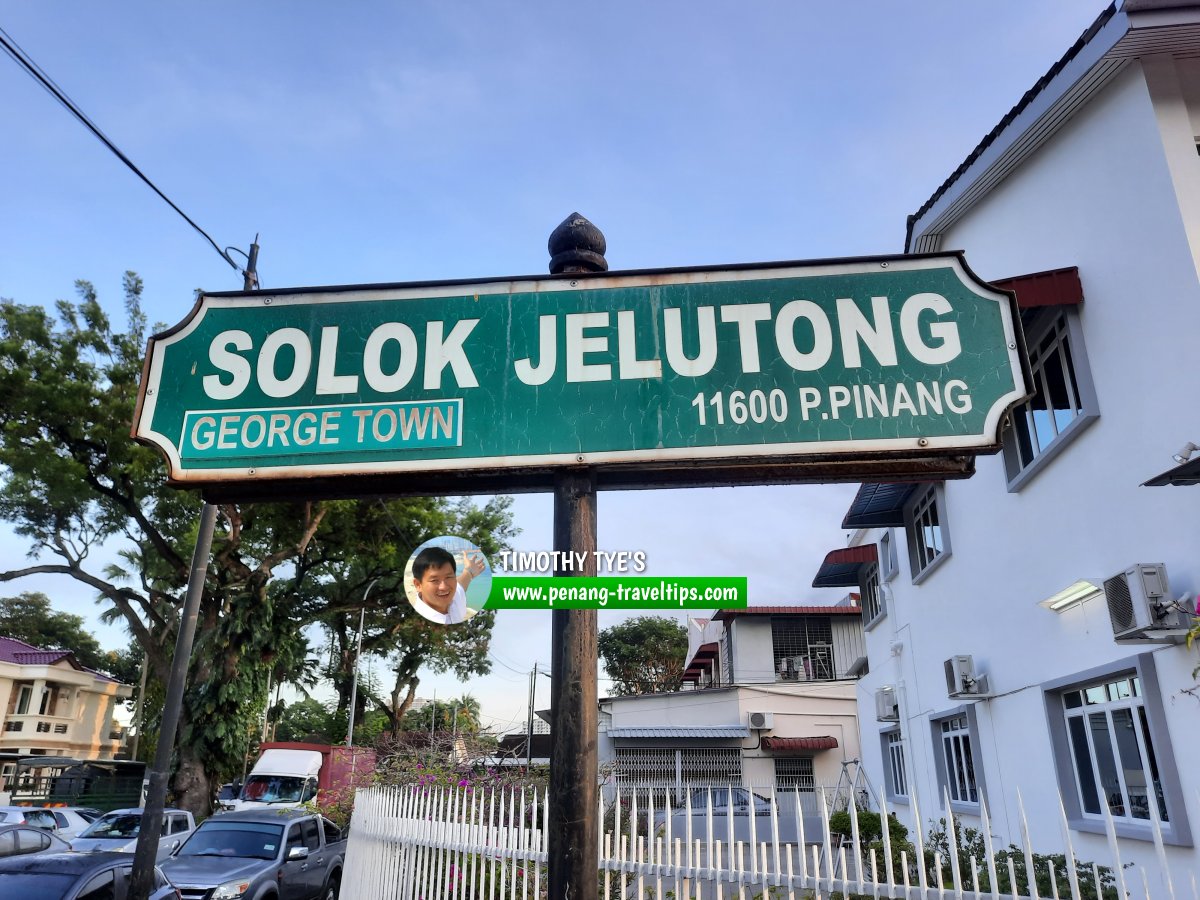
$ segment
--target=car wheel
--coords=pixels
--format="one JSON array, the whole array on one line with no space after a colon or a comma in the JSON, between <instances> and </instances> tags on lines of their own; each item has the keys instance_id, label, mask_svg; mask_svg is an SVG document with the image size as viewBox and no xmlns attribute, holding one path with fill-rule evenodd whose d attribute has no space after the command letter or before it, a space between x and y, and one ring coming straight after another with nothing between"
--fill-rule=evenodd
<instances>
[{"instance_id":1,"label":"car wheel","mask_svg":"<svg viewBox=\"0 0 1200 900\"><path fill-rule=\"evenodd\" d=\"M324 892L322 896L322 900L337 900L339 894L340 882L339 875L335 875L331 876Z\"/></svg>"}]
</instances>

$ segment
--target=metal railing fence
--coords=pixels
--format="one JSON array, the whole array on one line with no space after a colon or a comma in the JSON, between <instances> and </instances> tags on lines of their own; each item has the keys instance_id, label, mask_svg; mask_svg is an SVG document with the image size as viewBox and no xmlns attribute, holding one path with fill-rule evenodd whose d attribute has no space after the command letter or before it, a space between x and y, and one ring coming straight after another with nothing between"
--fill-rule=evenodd
<instances>
[{"instance_id":1,"label":"metal railing fence","mask_svg":"<svg viewBox=\"0 0 1200 900\"><path fill-rule=\"evenodd\" d=\"M1182 885L1171 875L1159 820L1151 820L1156 864L1152 870L1123 862L1113 819L1105 816L1109 857L1103 864L1078 862L1063 805L1059 803L1065 854L1035 854L1020 793L1016 798L1022 843L1005 848L995 846L986 802L980 805L980 828L962 829L948 812L936 848L917 829L911 835L890 815L885 797L877 798L879 814L860 808L862 792L838 795L839 810L831 809L825 790L789 803L772 790L754 814L728 813L737 806L733 787L705 789L698 809L693 803L696 791L685 796L683 806L655 807L655 793L633 791L596 810L601 819L598 885L601 900L826 900L830 898L956 898L960 900L1091 900L1095 898L1200 899L1195 873ZM353 813L341 895L349 900L542 900L546 893L548 819L545 793L531 789L496 791L418 786L360 788ZM815 834L805 808L814 801L819 815ZM968 834L973 849L983 848L982 856L958 844ZM914 822L922 821L916 799L910 797Z\"/></svg>"}]
</instances>

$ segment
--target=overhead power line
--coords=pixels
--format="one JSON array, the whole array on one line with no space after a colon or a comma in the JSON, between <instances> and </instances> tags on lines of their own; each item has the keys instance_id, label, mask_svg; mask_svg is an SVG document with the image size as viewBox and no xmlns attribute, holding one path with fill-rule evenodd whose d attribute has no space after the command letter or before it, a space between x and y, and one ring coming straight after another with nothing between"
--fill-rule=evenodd
<instances>
[{"instance_id":1,"label":"overhead power line","mask_svg":"<svg viewBox=\"0 0 1200 900\"><path fill-rule=\"evenodd\" d=\"M191 218L144 174L103 132L5 30L0 27L0 46L19 66L82 124L148 186L206 240L227 263L245 277L247 273Z\"/></svg>"}]
</instances>

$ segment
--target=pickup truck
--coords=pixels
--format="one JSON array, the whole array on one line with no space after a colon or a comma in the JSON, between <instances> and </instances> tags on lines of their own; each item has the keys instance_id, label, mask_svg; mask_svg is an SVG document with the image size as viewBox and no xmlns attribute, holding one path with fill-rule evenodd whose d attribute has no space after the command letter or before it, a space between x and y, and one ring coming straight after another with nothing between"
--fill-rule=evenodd
<instances>
[{"instance_id":1,"label":"pickup truck","mask_svg":"<svg viewBox=\"0 0 1200 900\"><path fill-rule=\"evenodd\" d=\"M339 829L331 821L300 808L276 809L219 813L202 822L184 845L159 866L187 900L336 900L340 886L346 842Z\"/></svg>"}]
</instances>

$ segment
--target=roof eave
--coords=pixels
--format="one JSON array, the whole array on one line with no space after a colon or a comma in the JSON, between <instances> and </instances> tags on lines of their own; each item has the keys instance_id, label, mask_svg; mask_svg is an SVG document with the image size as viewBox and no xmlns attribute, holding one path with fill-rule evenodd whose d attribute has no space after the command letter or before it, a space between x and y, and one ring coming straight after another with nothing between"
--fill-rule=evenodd
<instances>
[{"instance_id":1,"label":"roof eave","mask_svg":"<svg viewBox=\"0 0 1200 900\"><path fill-rule=\"evenodd\" d=\"M1095 86L1087 79L1130 29L1129 15L1114 5L1105 10L1081 37L1021 99L916 213L908 216L905 253L927 250L928 242L989 190L991 180L998 183L1016 160L1030 153L1063 124L1065 116L1031 142L1024 139L1037 132L1037 126L1051 114L1056 114L1076 89L1090 95Z\"/></svg>"}]
</instances>

